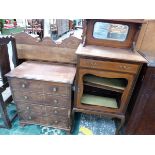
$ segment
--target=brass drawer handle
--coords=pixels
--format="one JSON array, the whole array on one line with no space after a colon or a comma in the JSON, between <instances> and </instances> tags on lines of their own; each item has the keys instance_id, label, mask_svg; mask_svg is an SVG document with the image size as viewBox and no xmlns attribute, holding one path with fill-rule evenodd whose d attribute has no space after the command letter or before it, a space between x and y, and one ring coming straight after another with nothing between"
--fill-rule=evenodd
<instances>
[{"instance_id":1,"label":"brass drawer handle","mask_svg":"<svg viewBox=\"0 0 155 155\"><path fill-rule=\"evenodd\" d=\"M58 100L56 99L54 99L54 103L58 103Z\"/></svg>"},{"instance_id":2,"label":"brass drawer handle","mask_svg":"<svg viewBox=\"0 0 155 155\"><path fill-rule=\"evenodd\" d=\"M56 110L54 110L54 114L58 114L58 111Z\"/></svg>"},{"instance_id":3,"label":"brass drawer handle","mask_svg":"<svg viewBox=\"0 0 155 155\"><path fill-rule=\"evenodd\" d=\"M22 84L22 88L26 88L26 85L24 84Z\"/></svg>"},{"instance_id":4,"label":"brass drawer handle","mask_svg":"<svg viewBox=\"0 0 155 155\"><path fill-rule=\"evenodd\" d=\"M28 100L28 96L24 96L25 101L27 98Z\"/></svg>"}]
</instances>

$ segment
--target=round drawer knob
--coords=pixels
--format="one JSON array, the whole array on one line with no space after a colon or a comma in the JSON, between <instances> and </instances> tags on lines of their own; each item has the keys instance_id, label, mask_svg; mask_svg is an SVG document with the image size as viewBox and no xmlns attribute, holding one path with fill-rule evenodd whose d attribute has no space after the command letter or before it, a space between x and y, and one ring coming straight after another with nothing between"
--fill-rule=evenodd
<instances>
[{"instance_id":1,"label":"round drawer knob","mask_svg":"<svg viewBox=\"0 0 155 155\"><path fill-rule=\"evenodd\" d=\"M27 118L30 120L33 118L30 116Z\"/></svg>"},{"instance_id":2,"label":"round drawer knob","mask_svg":"<svg viewBox=\"0 0 155 155\"><path fill-rule=\"evenodd\" d=\"M24 99L28 99L28 97L26 96L24 96Z\"/></svg>"},{"instance_id":3,"label":"round drawer knob","mask_svg":"<svg viewBox=\"0 0 155 155\"><path fill-rule=\"evenodd\" d=\"M56 110L54 110L54 114L57 114L59 112Z\"/></svg>"},{"instance_id":4,"label":"round drawer knob","mask_svg":"<svg viewBox=\"0 0 155 155\"><path fill-rule=\"evenodd\" d=\"M31 107L26 107L27 110L31 109L29 108Z\"/></svg>"},{"instance_id":5,"label":"round drawer knob","mask_svg":"<svg viewBox=\"0 0 155 155\"><path fill-rule=\"evenodd\" d=\"M57 90L56 86L55 88L54 86L53 91L56 92Z\"/></svg>"},{"instance_id":6,"label":"round drawer knob","mask_svg":"<svg viewBox=\"0 0 155 155\"><path fill-rule=\"evenodd\" d=\"M123 66L124 69L128 68L126 67L128 66Z\"/></svg>"},{"instance_id":7,"label":"round drawer knob","mask_svg":"<svg viewBox=\"0 0 155 155\"><path fill-rule=\"evenodd\" d=\"M24 84L22 84L22 88L26 88L26 85Z\"/></svg>"},{"instance_id":8,"label":"round drawer knob","mask_svg":"<svg viewBox=\"0 0 155 155\"><path fill-rule=\"evenodd\" d=\"M58 121L56 120L53 122L56 124L58 124Z\"/></svg>"},{"instance_id":9,"label":"round drawer knob","mask_svg":"<svg viewBox=\"0 0 155 155\"><path fill-rule=\"evenodd\" d=\"M54 103L58 103L58 99L57 101L55 98Z\"/></svg>"}]
</instances>

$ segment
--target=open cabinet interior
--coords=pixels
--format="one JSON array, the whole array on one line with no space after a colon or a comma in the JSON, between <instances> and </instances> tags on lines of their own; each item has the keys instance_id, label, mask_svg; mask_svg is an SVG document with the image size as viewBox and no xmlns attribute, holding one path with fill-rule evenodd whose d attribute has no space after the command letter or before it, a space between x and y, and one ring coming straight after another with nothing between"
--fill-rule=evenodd
<instances>
[{"instance_id":1,"label":"open cabinet interior","mask_svg":"<svg viewBox=\"0 0 155 155\"><path fill-rule=\"evenodd\" d=\"M98 106L104 107L117 109L120 107L120 103L121 97L128 83L128 81L124 78L110 78L102 77L91 74L85 74L83 77L83 94L81 98L81 104L89 105Z\"/></svg>"}]
</instances>

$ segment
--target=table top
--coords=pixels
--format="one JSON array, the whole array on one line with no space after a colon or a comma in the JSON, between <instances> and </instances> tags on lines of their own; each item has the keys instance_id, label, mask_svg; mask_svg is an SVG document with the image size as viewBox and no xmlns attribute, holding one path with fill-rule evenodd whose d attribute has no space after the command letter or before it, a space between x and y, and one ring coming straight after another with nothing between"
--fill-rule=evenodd
<instances>
[{"instance_id":1,"label":"table top","mask_svg":"<svg viewBox=\"0 0 155 155\"><path fill-rule=\"evenodd\" d=\"M39 80L53 82L64 83L71 84L73 83L76 72L76 68L73 66L67 66L60 64L62 65L56 64L52 64L43 62L27 61L18 66L6 75L8 77L12 77L28 79Z\"/></svg>"},{"instance_id":2,"label":"table top","mask_svg":"<svg viewBox=\"0 0 155 155\"><path fill-rule=\"evenodd\" d=\"M76 52L77 55L85 56L96 57L111 59L122 60L134 62L138 62L147 63L147 60L137 52L135 51L130 50L132 49L124 49L108 47L100 46L90 45L86 45L84 48L82 44L80 44Z\"/></svg>"}]
</instances>

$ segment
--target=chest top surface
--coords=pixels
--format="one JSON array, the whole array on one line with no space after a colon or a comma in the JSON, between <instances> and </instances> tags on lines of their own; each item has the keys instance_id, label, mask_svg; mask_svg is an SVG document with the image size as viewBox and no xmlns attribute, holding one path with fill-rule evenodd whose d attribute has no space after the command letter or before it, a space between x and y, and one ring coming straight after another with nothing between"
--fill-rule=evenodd
<instances>
[{"instance_id":1,"label":"chest top surface","mask_svg":"<svg viewBox=\"0 0 155 155\"><path fill-rule=\"evenodd\" d=\"M24 78L27 79L39 80L52 82L56 82L63 83L72 84L76 73L76 68L72 66L68 66L53 64L49 64L42 62L38 62L28 61L23 63L7 74L5 75L8 77Z\"/></svg>"},{"instance_id":2,"label":"chest top surface","mask_svg":"<svg viewBox=\"0 0 155 155\"><path fill-rule=\"evenodd\" d=\"M124 60L126 61L137 62L147 63L147 60L141 56L138 52L133 51L129 49L124 49L108 47L98 46L92 45L88 45L84 47L82 46L84 45L80 44L76 52L77 55L93 57L97 57L109 59Z\"/></svg>"}]
</instances>

